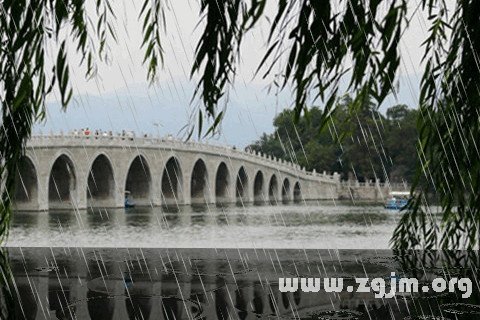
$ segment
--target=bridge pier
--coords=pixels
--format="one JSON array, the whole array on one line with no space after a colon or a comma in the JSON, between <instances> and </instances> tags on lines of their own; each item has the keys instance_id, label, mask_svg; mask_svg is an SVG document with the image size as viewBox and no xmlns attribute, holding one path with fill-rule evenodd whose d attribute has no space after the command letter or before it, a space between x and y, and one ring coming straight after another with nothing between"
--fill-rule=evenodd
<instances>
[{"instance_id":1,"label":"bridge pier","mask_svg":"<svg viewBox=\"0 0 480 320\"><path fill-rule=\"evenodd\" d=\"M46 162L42 162L40 169L37 173L38 177L38 209L41 211L48 210L49 208L48 186L49 182L49 176L50 174L49 169Z\"/></svg>"},{"instance_id":2,"label":"bridge pier","mask_svg":"<svg viewBox=\"0 0 480 320\"><path fill-rule=\"evenodd\" d=\"M183 204L187 205L191 205L192 201L191 203L191 175L190 173L186 173L184 175L182 191L183 189L183 198L182 200ZM180 202L179 200L179 204L181 204Z\"/></svg>"},{"instance_id":3,"label":"bridge pier","mask_svg":"<svg viewBox=\"0 0 480 320\"><path fill-rule=\"evenodd\" d=\"M231 171L229 176L230 180L230 181L227 187L227 197L226 201L229 203L234 203L237 201L236 196L236 172Z\"/></svg>"},{"instance_id":4,"label":"bridge pier","mask_svg":"<svg viewBox=\"0 0 480 320\"><path fill-rule=\"evenodd\" d=\"M87 185L87 181L88 173L82 172L80 172L78 179L77 177L77 182L78 184L76 190L77 190L75 200L75 205L78 209L82 210L88 208L87 195L87 190L82 189L81 186L83 186Z\"/></svg>"},{"instance_id":5,"label":"bridge pier","mask_svg":"<svg viewBox=\"0 0 480 320\"><path fill-rule=\"evenodd\" d=\"M268 204L269 202L269 182L270 172L267 172L264 177L264 182L262 188L262 204Z\"/></svg>"}]
</instances>

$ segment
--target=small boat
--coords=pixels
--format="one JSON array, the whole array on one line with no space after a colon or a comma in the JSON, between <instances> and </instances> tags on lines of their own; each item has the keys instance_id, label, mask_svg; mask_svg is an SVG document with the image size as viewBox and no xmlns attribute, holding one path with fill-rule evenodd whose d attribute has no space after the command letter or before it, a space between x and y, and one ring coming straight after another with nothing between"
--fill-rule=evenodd
<instances>
[{"instance_id":1,"label":"small boat","mask_svg":"<svg viewBox=\"0 0 480 320\"><path fill-rule=\"evenodd\" d=\"M125 191L125 200L124 204L125 208L130 208L135 207L135 202L132 197L130 191Z\"/></svg>"},{"instance_id":2,"label":"small boat","mask_svg":"<svg viewBox=\"0 0 480 320\"><path fill-rule=\"evenodd\" d=\"M408 203L408 202L411 197L411 196L410 192L406 191L407 192L401 191L391 191L390 196L385 205L386 210L387 209L400 210L404 208Z\"/></svg>"}]
</instances>

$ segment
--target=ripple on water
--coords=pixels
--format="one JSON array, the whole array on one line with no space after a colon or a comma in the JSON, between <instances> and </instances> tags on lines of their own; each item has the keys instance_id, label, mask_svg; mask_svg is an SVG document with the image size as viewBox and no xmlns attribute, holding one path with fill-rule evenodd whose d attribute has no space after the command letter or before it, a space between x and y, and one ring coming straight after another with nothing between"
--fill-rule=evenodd
<instances>
[{"instance_id":1,"label":"ripple on water","mask_svg":"<svg viewBox=\"0 0 480 320\"><path fill-rule=\"evenodd\" d=\"M395 227L396 217L379 206L352 206L325 201L317 204L295 205L236 206L180 207L173 211L161 207L124 209L97 209L85 211L16 212L13 217L10 235L7 246L42 246L123 247L155 247L234 248L238 247L293 248L351 248L386 249L391 235Z\"/></svg>"}]
</instances>

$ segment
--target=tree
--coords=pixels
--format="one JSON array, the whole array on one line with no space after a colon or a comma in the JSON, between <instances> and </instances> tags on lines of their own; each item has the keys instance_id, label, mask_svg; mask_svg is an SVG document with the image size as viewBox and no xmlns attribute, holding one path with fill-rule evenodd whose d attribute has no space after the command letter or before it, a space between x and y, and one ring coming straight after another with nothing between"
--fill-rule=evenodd
<instances>
[{"instance_id":1,"label":"tree","mask_svg":"<svg viewBox=\"0 0 480 320\"><path fill-rule=\"evenodd\" d=\"M331 132L319 130L322 111L316 107L309 108L309 120L302 116L297 123L293 122L293 110L285 110L276 116L273 123L275 129L273 133L268 135L264 133L260 139L249 146L250 149L257 151L266 153L285 160L297 163L310 171L314 169L320 172L324 170L331 171L337 171L338 167L335 164L341 152L339 144L335 144L335 139Z\"/></svg>"},{"instance_id":2,"label":"tree","mask_svg":"<svg viewBox=\"0 0 480 320\"><path fill-rule=\"evenodd\" d=\"M408 112L408 106L401 104L403 105L397 105L392 107L387 110L386 115L388 119L395 121L400 121L404 119L407 116Z\"/></svg>"},{"instance_id":3,"label":"tree","mask_svg":"<svg viewBox=\"0 0 480 320\"><path fill-rule=\"evenodd\" d=\"M419 143L417 147L420 160L412 190L414 196L393 235L392 244L398 248L426 247L462 247L473 248L478 244L480 221L480 163L476 137L480 136L480 121L477 107L480 101L478 57L480 42L480 2L472 0L457 0L453 13L449 11L445 0L421 0L418 10L423 10L427 17L428 35L424 42L424 68L419 97ZM355 93L351 111L359 108L371 98L376 106L380 105L388 94L395 91L394 84L400 62L399 43L403 33L408 26L407 1L341 1L334 9L329 1L316 1L312 0L292 1L278 1L278 12L271 21L271 29L268 40L268 48L260 64L259 72L284 88L290 83L295 93L294 118L297 122L303 112L308 115L307 102L310 97L320 98L326 102L322 118L323 128L334 110L340 79L349 79L347 91ZM197 55L206 65L213 64L218 74L212 73L213 86L221 92L226 82L234 74L237 48L243 35L263 17L266 0L253 0L242 16L244 23L236 23L233 14L206 27L206 31L215 33L217 37L235 39L234 45L224 46L211 45L209 53L198 50ZM425 211L427 195L432 188L436 191L442 212L440 219ZM209 12L230 12L240 1L228 1L217 7L217 1L203 1ZM203 83L204 104L216 104L215 97ZM428 185L419 184L423 176L427 177ZM231 37L231 29L238 27L236 36ZM381 10L386 2L389 9ZM221 57L228 57L226 63Z\"/></svg>"},{"instance_id":4,"label":"tree","mask_svg":"<svg viewBox=\"0 0 480 320\"><path fill-rule=\"evenodd\" d=\"M478 56L480 41L480 2L473 0L458 0L451 15L444 0L422 0L418 9L426 12L428 31L424 44L424 69L419 99L420 116L418 153L421 159L417 180L425 173L438 194L443 214L439 221L421 212L427 190L415 184L416 198L409 205L410 214L404 215L393 237L393 244L398 247L473 246L478 242L480 214L480 163L476 137L480 136L480 124L477 107L480 103ZM351 112L370 100L378 107L387 95L395 91L394 85L400 62L399 43L409 21L407 1L351 1L341 0L339 4L328 1L303 0L299 1L281 0L275 3L277 11L270 21L267 49L260 64L258 73L284 88L292 85L295 97L293 116L297 122L303 112L308 115L307 102L313 97L326 101L321 120L323 129L335 108L340 81L345 79L354 97ZM87 76L94 73L95 58L102 57L109 41L116 36L108 24L113 14L106 0L96 0L97 21L95 30L90 30L82 0L6 0L1 3L0 30L2 45L0 64L2 111L2 129L0 133L1 175L4 179L0 233L6 235L10 213L10 195L13 190L15 171L33 122L43 116L45 97L55 84L60 90L62 103L66 107L71 96L68 78L68 61L65 42L59 35L62 28L69 27L79 52L83 53ZM204 30L199 40L191 73L201 75L195 95L204 103L198 114L198 133L202 133L203 119L208 118L211 124L206 134L213 133L224 115L217 106L234 77L237 63L240 59L242 38L265 16L266 0L232 0L226 1L200 0L200 13ZM149 79L153 79L161 63L163 50L161 38L164 9L162 0L145 0L140 13L144 32L145 61ZM45 62L48 38L58 44L54 69L48 72Z\"/></svg>"},{"instance_id":5,"label":"tree","mask_svg":"<svg viewBox=\"0 0 480 320\"><path fill-rule=\"evenodd\" d=\"M418 144L418 134L417 125L419 114L418 110L410 109L404 105L398 105L390 108L386 112L388 121L385 122L385 138L384 142L386 153L392 159L388 162L388 167L393 169L390 172L390 179L393 181L400 181L405 180L411 183L415 180L415 173L419 163L419 159L417 150Z\"/></svg>"},{"instance_id":6,"label":"tree","mask_svg":"<svg viewBox=\"0 0 480 320\"><path fill-rule=\"evenodd\" d=\"M387 119L368 103L358 111L349 114L353 100L349 95L345 95L336 106L334 112L327 123L328 130L321 130L322 109L315 107L309 108L309 117L301 116L297 123L293 121L291 110L284 110L274 120L274 132L270 134L263 134L261 138L248 147L290 161L296 162L310 170L334 172L339 172L344 180L354 176L361 181L380 179L385 181L400 182L406 181L411 183L414 179L414 175L418 159L416 148L418 137L416 126L418 112L403 105L393 106L386 111ZM393 118L392 114L398 115Z\"/></svg>"}]
</instances>

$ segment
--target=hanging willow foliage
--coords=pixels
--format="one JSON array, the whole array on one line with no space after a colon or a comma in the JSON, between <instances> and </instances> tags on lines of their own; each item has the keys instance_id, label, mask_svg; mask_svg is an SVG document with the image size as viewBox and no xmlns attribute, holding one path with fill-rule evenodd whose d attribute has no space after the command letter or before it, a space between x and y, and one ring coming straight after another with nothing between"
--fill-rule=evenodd
<instances>
[{"instance_id":1,"label":"hanging willow foliage","mask_svg":"<svg viewBox=\"0 0 480 320\"><path fill-rule=\"evenodd\" d=\"M425 54L424 58L426 65L421 83L420 100L420 109L422 116L419 120L420 135L419 152L422 164L412 190L416 192L416 196L401 219L392 239L393 244L400 248L410 248L416 246L428 248L473 248L479 244L480 202L480 147L479 143L480 131L480 88L480 62L479 58L480 48L480 3L476 1L458 1L454 13L449 13L444 2L423 2L430 24L429 36L425 41ZM436 197L435 201L440 205L440 219L428 211L428 196L432 192ZM430 183L426 185L419 185L418 181L421 176L425 176Z\"/></svg>"},{"instance_id":2,"label":"hanging willow foliage","mask_svg":"<svg viewBox=\"0 0 480 320\"><path fill-rule=\"evenodd\" d=\"M389 94L394 93L400 59L399 43L408 25L409 16L406 0L323 1L309 0L275 0L276 14L270 19L266 19L267 0L199 0L199 17L203 30L195 50L191 76L200 76L193 96L202 102L197 129L200 136L205 117L212 123L206 134L215 131L223 116L218 107L234 78L241 55L241 42L245 35L263 19L271 25L268 40L257 73L282 88L292 87L294 91L294 115L297 121L302 113L308 115L307 103L320 98L324 103L324 123L334 111L340 82L347 80L347 90L357 97L351 108L361 108L368 100L380 105ZM478 107L479 97L479 3L474 0L458 0L453 13L448 13L445 0L422 0L419 9L427 13L428 36L423 45L425 68L421 84L420 110L423 117L419 120L420 138L418 149L422 164L417 176L426 175L430 184L426 186L415 183L413 189L415 196L395 231L391 243L397 248L473 245L477 244L480 204L480 163L476 138L480 136ZM114 15L107 0L96 0L98 20L94 31L89 29L83 0L42 1L16 0L0 2L0 30L2 45L0 61L2 112L2 129L0 133L1 175L6 180L2 197L1 233L4 237L7 232L14 181L17 165L34 122L43 118L46 95L56 86L60 91L62 104L66 107L71 95L66 41L59 36L61 28L69 27L78 52L83 54L87 77L95 73L95 60L105 54L108 38L116 39L110 23ZM165 30L166 0L144 0L139 16L143 31L144 62L147 67L147 78L153 82L163 60L162 34ZM54 70L45 70L46 39L53 39L58 45ZM439 219L425 211L427 196L432 190L438 195L442 213Z\"/></svg>"},{"instance_id":3,"label":"hanging willow foliage","mask_svg":"<svg viewBox=\"0 0 480 320\"><path fill-rule=\"evenodd\" d=\"M15 177L21 157L24 152L26 141L30 137L33 124L45 117L45 97L56 87L60 94L61 104L65 109L72 96L72 90L69 83L69 69L67 44L73 42L76 46L76 52L81 54L88 78L96 73L95 60L104 58L106 51L106 44L109 37L116 39L109 18L115 16L106 0L97 0L95 5L98 22L95 27L89 27L84 2L77 0L45 0L41 1L31 0L6 0L0 2L0 37L1 41L0 56L0 93L2 117L0 136L0 177L2 177L2 192L0 210L0 241L4 240L8 233L8 227L11 214L12 196L14 191ZM68 25L69 31L69 39L61 35L62 29ZM46 60L50 56L56 57L51 70ZM57 49L50 49L51 40Z\"/></svg>"},{"instance_id":4,"label":"hanging willow foliage","mask_svg":"<svg viewBox=\"0 0 480 320\"><path fill-rule=\"evenodd\" d=\"M449 12L445 0L422 0L417 9L427 14L428 35L423 44L425 67L420 88L419 107L422 116L418 124L420 135L418 146L421 163L412 191L413 196L395 231L390 243L397 248L448 248L473 247L478 245L480 216L480 155L477 140L480 135L479 93L480 51L480 1L458 0L453 12ZM292 86L295 94L294 116L297 121L303 111L308 118L307 102L317 99L324 101L324 124L335 108L340 80L347 80L347 90L356 96L351 108L360 108L367 101L374 101L378 107L388 94L395 93L395 83L400 60L399 43L414 13L408 15L406 1L317 1L311 0L293 1L282 0L275 2L278 9L271 21L268 48L261 61L258 72L281 87ZM223 92L224 82L217 79L229 79L238 57L233 54L227 64L229 68L219 68L220 75L210 78L213 84L203 87L202 98L205 105L217 105L220 95L212 87ZM244 10L242 27L235 38L239 39L261 19L267 0L251 0L248 8ZM210 63L209 58L220 56L225 47L210 40L213 55L208 56L197 51L197 62ZM440 204L440 216L431 213L428 200L433 193L436 197L434 204ZM217 40L225 33L217 24L206 24L205 34L218 30ZM203 0L208 8L227 6L214 0ZM428 184L418 183L425 176Z\"/></svg>"}]
</instances>

